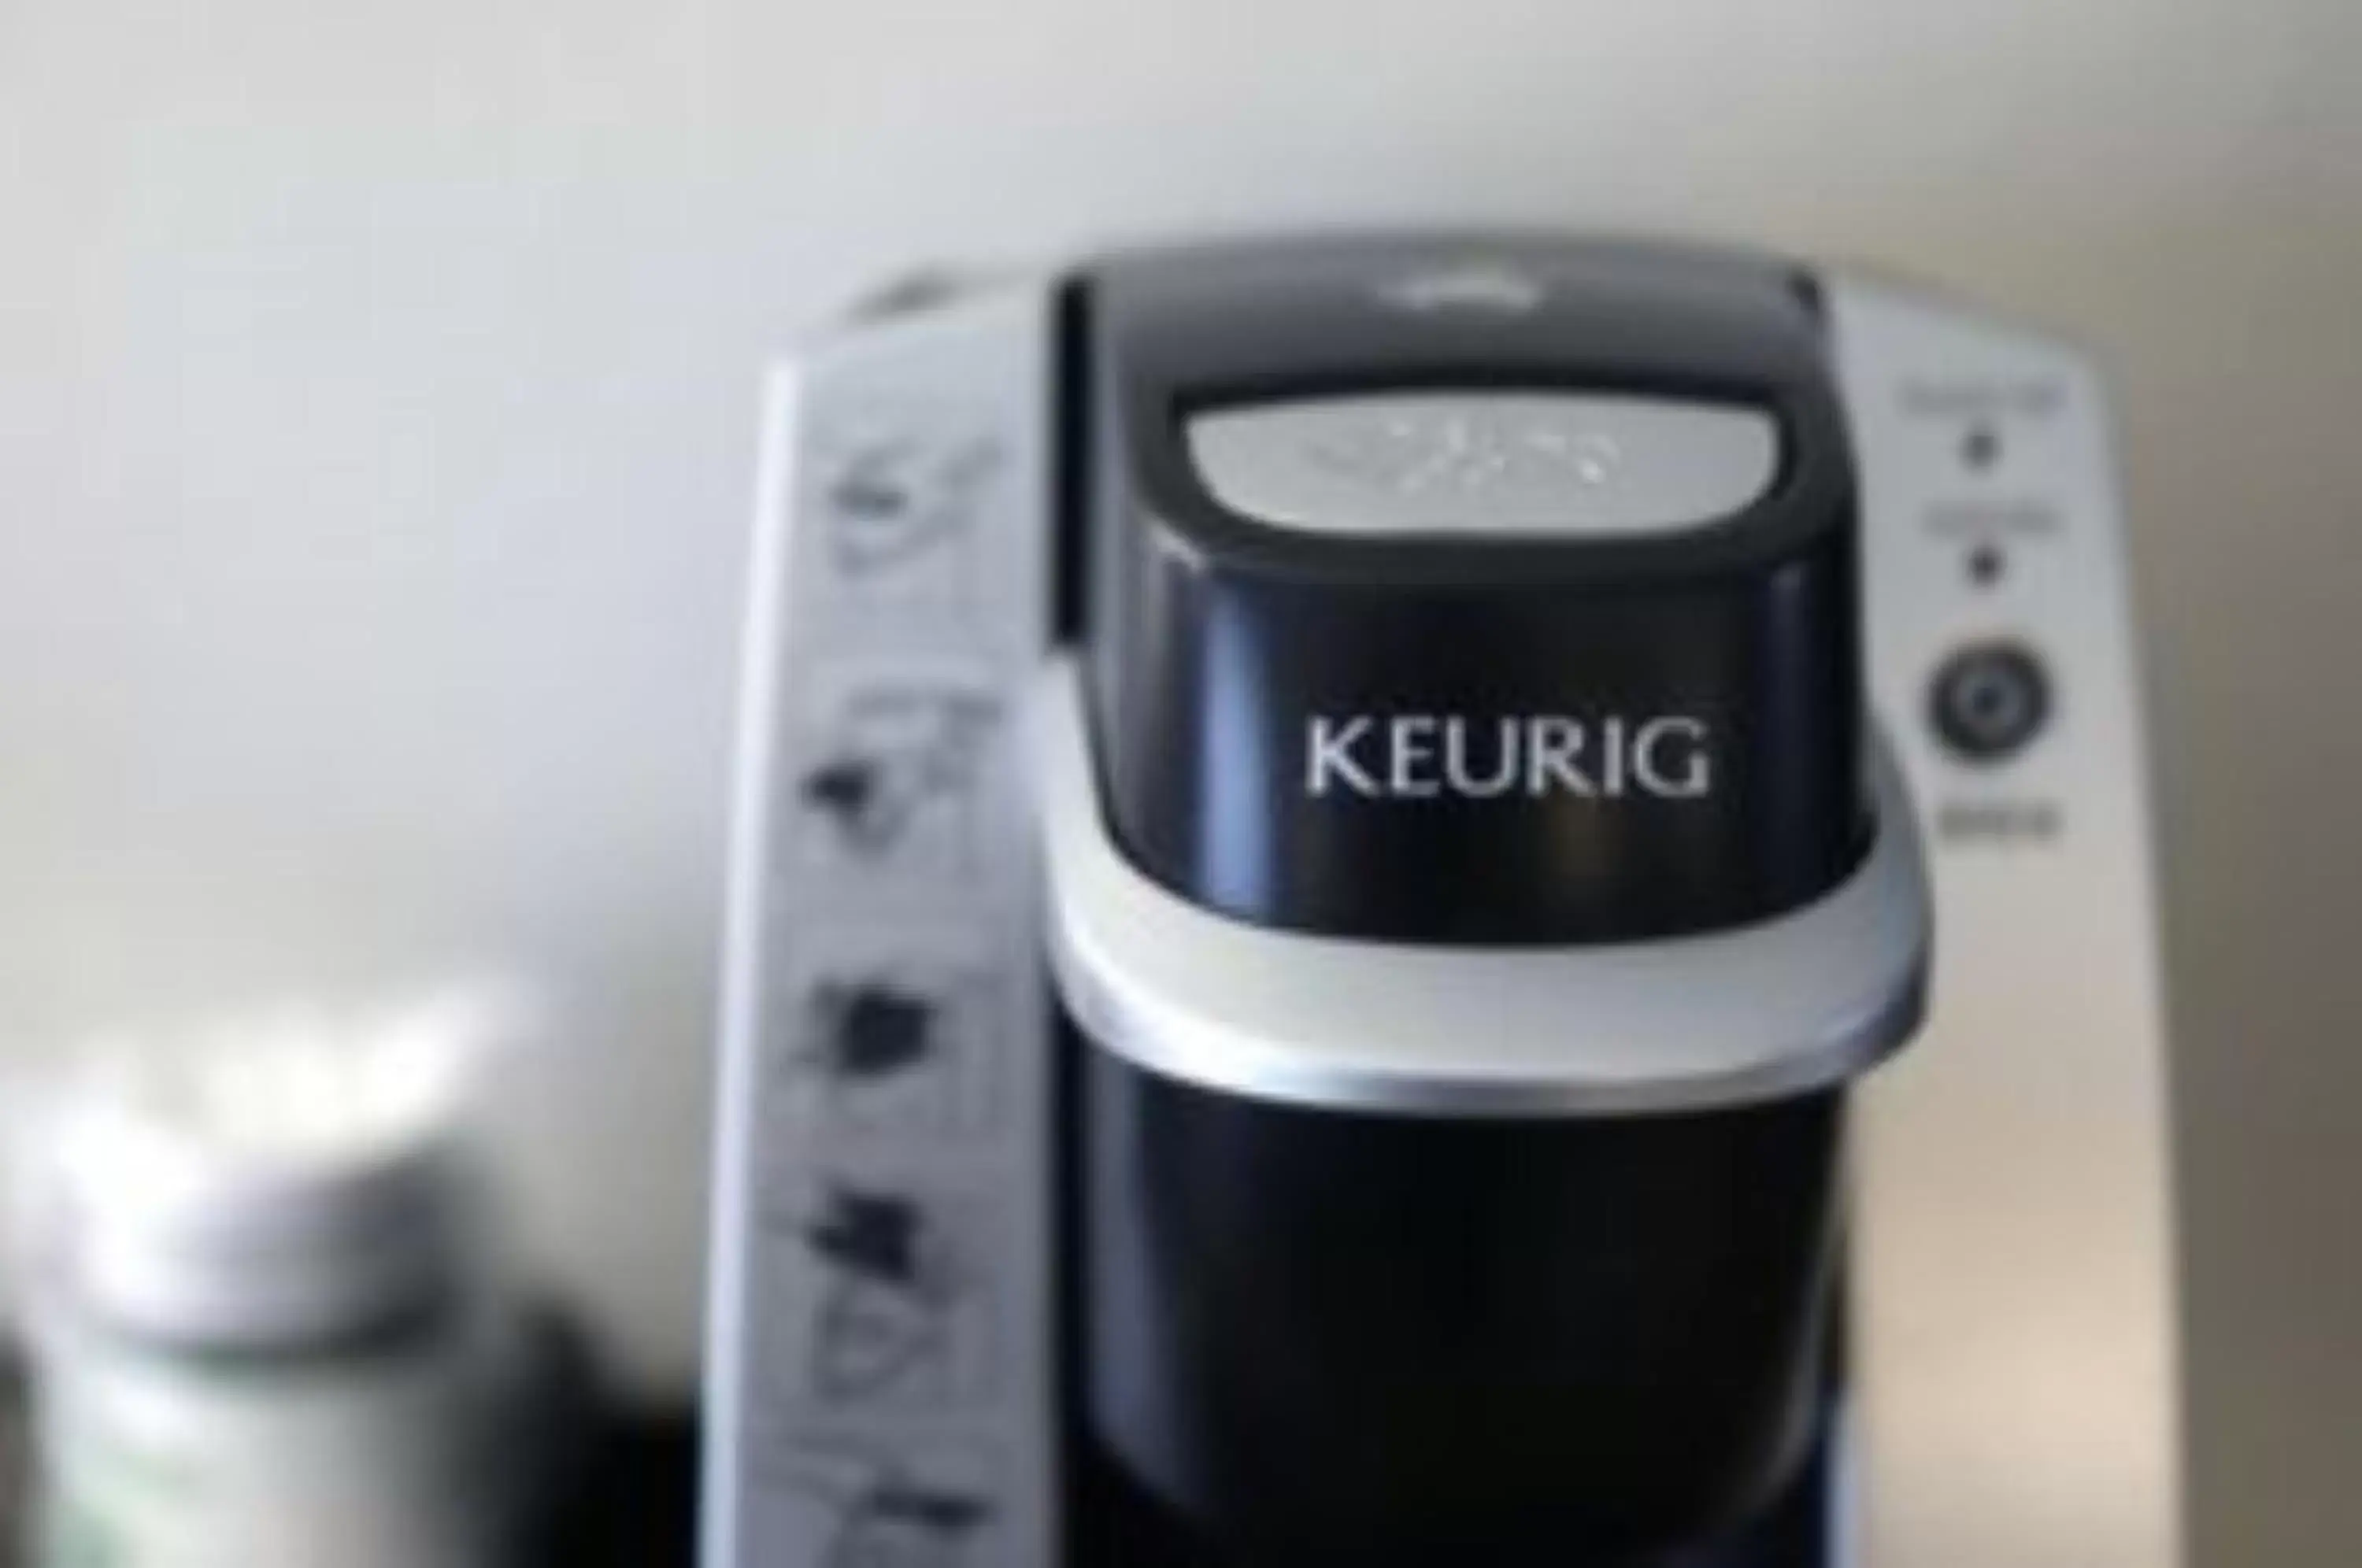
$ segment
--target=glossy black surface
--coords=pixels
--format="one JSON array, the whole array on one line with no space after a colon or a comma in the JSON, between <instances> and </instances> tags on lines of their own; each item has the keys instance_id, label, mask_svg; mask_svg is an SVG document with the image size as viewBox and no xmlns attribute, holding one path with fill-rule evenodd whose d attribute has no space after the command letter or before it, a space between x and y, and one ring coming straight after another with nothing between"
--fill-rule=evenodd
<instances>
[{"instance_id":1,"label":"glossy black surface","mask_svg":"<svg viewBox=\"0 0 2362 1568\"><path fill-rule=\"evenodd\" d=\"M1067 486L1088 569L1077 609L1104 803L1116 840L1144 871L1198 902L1255 923L1383 939L1498 944L1629 939L1738 924L1800 904L1839 880L1863 850L1856 502L1849 450L1811 290L1793 270L1716 254L1592 245L1485 244L1548 284L1543 304L1520 315L1402 310L1386 304L1387 281L1448 264L1470 247L1443 241L1264 248L1122 259L1086 274L1074 294L1076 436L1088 444ZM1181 424L1192 409L1321 392L1473 386L1565 387L1746 403L1776 418L1786 455L1772 491L1732 517L1663 536L1513 541L1307 535L1229 513L1207 493L1185 452ZM1363 715L1462 724L1474 773L1505 766L1502 734L1532 719L1581 725L1595 759L1604 733L1670 716L1703 729L1711 786L1680 796L1605 786L1405 799L1309 787L1314 724Z\"/></svg>"},{"instance_id":2,"label":"glossy black surface","mask_svg":"<svg viewBox=\"0 0 2362 1568\"><path fill-rule=\"evenodd\" d=\"M1757 1517L1721 1538L1660 1553L1594 1555L1569 1549L1566 1543L1540 1539L1527 1543L1523 1554L1496 1559L1489 1568L1838 1568L1833 1526L1836 1456L1831 1426L1825 1416L1809 1457L1785 1491ZM1068 1458L1073 1485L1069 1568L1312 1568L1362 1561L1312 1552L1263 1559L1223 1555L1192 1535L1186 1524L1128 1480L1096 1445L1084 1439L1070 1448ZM1456 1554L1422 1564L1422 1568L1479 1562Z\"/></svg>"},{"instance_id":3,"label":"glossy black surface","mask_svg":"<svg viewBox=\"0 0 2362 1568\"><path fill-rule=\"evenodd\" d=\"M1485 1122L1352 1115L1274 1107L1180 1086L1087 1047L1081 1052L1082 1195L1076 1266L1081 1402L1086 1428L1142 1490L1235 1561L1470 1564L1647 1561L1647 1553L1713 1541L1767 1509L1803 1463L1828 1358L1841 1111L1835 1094L1681 1117Z\"/></svg>"}]
</instances>

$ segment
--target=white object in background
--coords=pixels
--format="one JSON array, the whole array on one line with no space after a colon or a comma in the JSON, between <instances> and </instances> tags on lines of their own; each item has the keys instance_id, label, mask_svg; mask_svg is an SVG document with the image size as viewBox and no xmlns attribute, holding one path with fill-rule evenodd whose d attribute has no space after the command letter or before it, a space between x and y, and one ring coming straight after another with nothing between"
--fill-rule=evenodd
<instances>
[{"instance_id":1,"label":"white object in background","mask_svg":"<svg viewBox=\"0 0 2362 1568\"><path fill-rule=\"evenodd\" d=\"M458 1111L491 1019L474 1010L440 1010L362 1032L292 1020L114 1064L63 1097L38 1142L35 1200L29 1209L39 1488L32 1559L39 1568L480 1568L496 1561L513 1516L503 1440L515 1361L513 1322L486 1263L481 1207Z\"/></svg>"}]
</instances>

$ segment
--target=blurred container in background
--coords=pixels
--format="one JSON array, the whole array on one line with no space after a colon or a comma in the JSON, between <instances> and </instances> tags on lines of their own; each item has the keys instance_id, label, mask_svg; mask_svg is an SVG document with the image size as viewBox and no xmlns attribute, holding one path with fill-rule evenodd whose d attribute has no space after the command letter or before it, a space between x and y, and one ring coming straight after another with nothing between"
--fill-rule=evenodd
<instances>
[{"instance_id":1,"label":"blurred container in background","mask_svg":"<svg viewBox=\"0 0 2362 1568\"><path fill-rule=\"evenodd\" d=\"M524 1426L531 1357L517 1294L499 1265L486 1185L472 1152L465 1106L502 1021L480 1005L443 1006L361 1025L296 1016L98 1055L31 1121L21 1142L28 1168L17 1229L27 1272L36 1482L26 1524L28 1568L477 1568L507 1560L537 1468Z\"/></svg>"}]
</instances>

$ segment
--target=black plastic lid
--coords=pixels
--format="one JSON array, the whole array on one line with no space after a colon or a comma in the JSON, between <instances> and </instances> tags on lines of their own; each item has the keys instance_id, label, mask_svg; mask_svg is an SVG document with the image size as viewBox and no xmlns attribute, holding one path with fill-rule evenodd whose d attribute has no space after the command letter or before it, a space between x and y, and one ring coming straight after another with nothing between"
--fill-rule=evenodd
<instances>
[{"instance_id":1,"label":"black plastic lid","mask_svg":"<svg viewBox=\"0 0 2362 1568\"><path fill-rule=\"evenodd\" d=\"M1352 936L1432 942L1551 943L1646 938L1746 923L1810 900L1850 869L1864 845L1857 506L1847 434L1811 284L1797 270L1758 259L1657 247L1429 238L1195 249L1119 259L1078 279L1072 328L1084 375L1078 531L1089 562L1081 626L1104 804L1117 841L1150 876L1208 907L1256 923ZM1571 394L1760 415L1776 434L1776 462L1731 511L1646 528L1585 528L1573 495L1566 531L1467 526L1308 526L1219 501L1190 434L1201 415L1413 392L1450 400ZM1413 443L1437 438L1414 422L1385 430Z\"/></svg>"}]
</instances>

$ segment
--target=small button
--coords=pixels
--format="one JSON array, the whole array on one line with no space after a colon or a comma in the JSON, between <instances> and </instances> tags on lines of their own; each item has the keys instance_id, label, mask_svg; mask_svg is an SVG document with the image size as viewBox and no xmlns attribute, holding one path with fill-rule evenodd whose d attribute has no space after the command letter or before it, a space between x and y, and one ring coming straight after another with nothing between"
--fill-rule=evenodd
<instances>
[{"instance_id":1,"label":"small button","mask_svg":"<svg viewBox=\"0 0 2362 1568\"><path fill-rule=\"evenodd\" d=\"M1971 645L1955 651L1938 667L1929 688L1929 720L1940 741L1959 758L1972 763L1994 764L2014 756L2033 741L2049 719L2052 689L2045 665L2028 647L2012 641Z\"/></svg>"}]
</instances>

